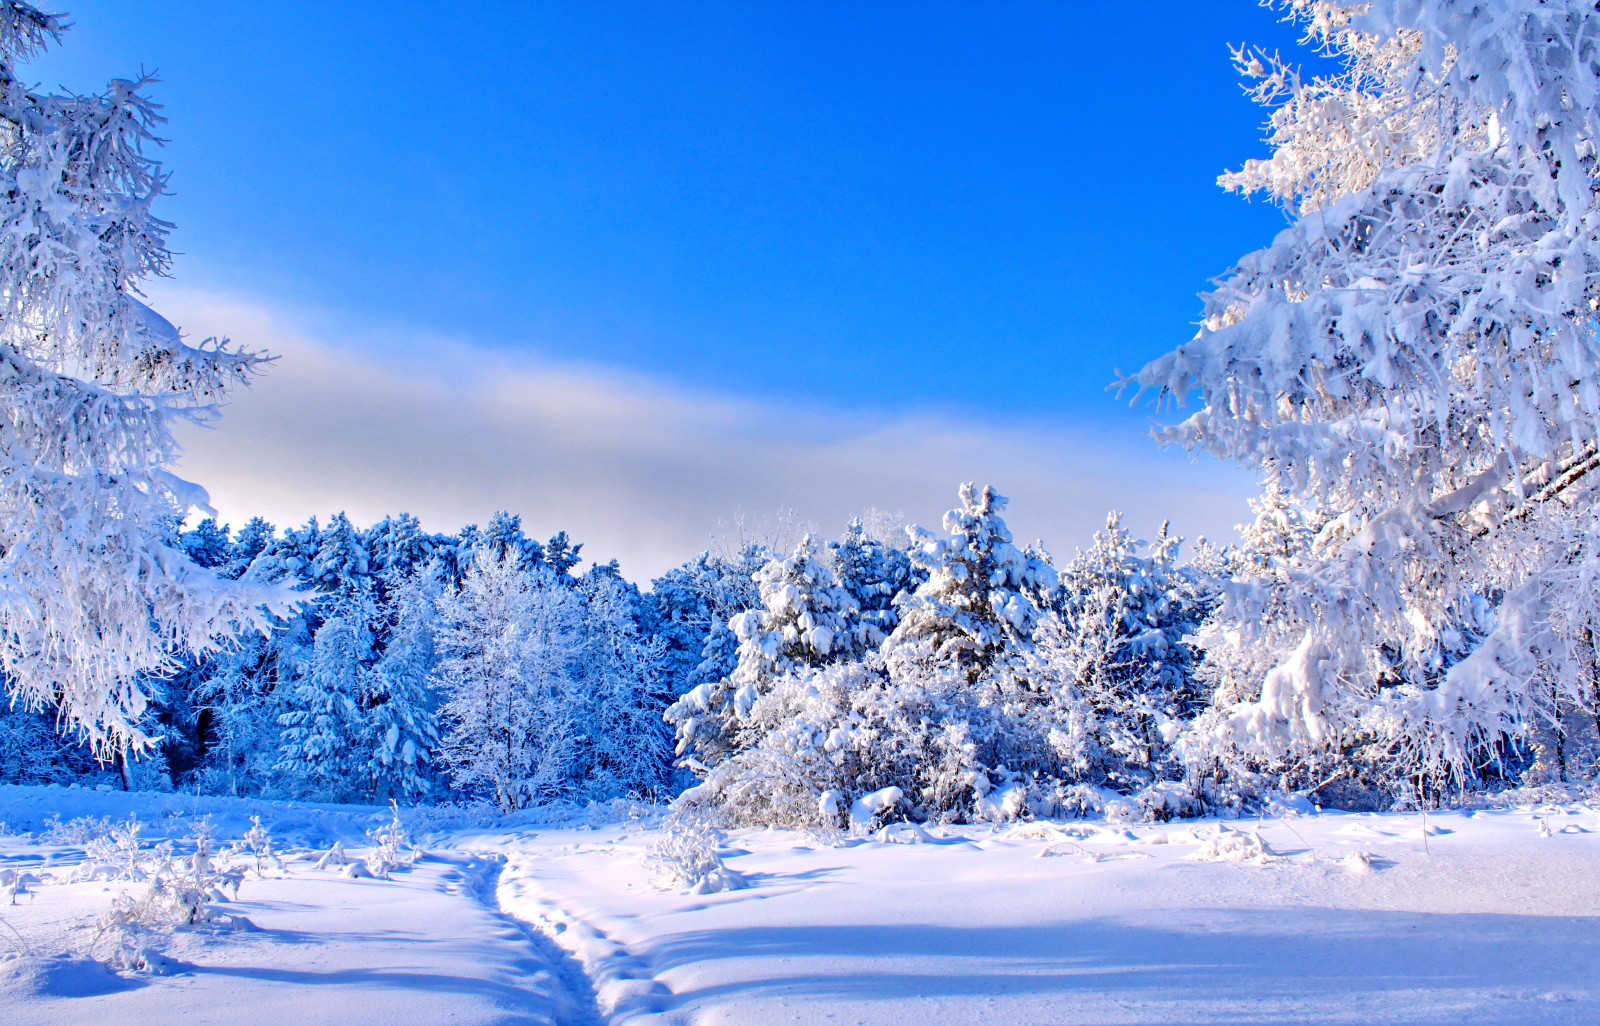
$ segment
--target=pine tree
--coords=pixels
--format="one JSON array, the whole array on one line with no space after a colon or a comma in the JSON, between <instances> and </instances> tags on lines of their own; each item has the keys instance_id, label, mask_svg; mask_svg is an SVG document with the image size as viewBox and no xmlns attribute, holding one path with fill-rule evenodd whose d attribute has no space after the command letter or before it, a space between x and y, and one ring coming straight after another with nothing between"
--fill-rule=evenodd
<instances>
[{"instance_id":1,"label":"pine tree","mask_svg":"<svg viewBox=\"0 0 1600 1026\"><path fill-rule=\"evenodd\" d=\"M476 549L494 560L511 558L519 569L530 569L543 561L543 547L536 541L523 535L520 516L504 511L497 511L492 517L488 525L476 540Z\"/></svg>"},{"instance_id":2,"label":"pine tree","mask_svg":"<svg viewBox=\"0 0 1600 1026\"><path fill-rule=\"evenodd\" d=\"M1067 773L1077 780L1130 792L1162 778L1182 776L1172 745L1202 702L1202 691L1193 674L1198 655L1188 640L1209 612L1209 598L1199 582L1176 562L1179 540L1163 531L1148 549L1128 532L1114 512L1087 552L1081 552L1061 574L1062 610L1040 625L1032 660L1059 722L1051 728L1050 740Z\"/></svg>"},{"instance_id":3,"label":"pine tree","mask_svg":"<svg viewBox=\"0 0 1600 1026\"><path fill-rule=\"evenodd\" d=\"M180 546L197 565L214 570L223 566L231 558L233 547L228 526L219 526L215 517L208 517L180 537Z\"/></svg>"},{"instance_id":4,"label":"pine tree","mask_svg":"<svg viewBox=\"0 0 1600 1026\"><path fill-rule=\"evenodd\" d=\"M214 342L186 345L176 328L137 299L139 281L168 272L167 225L150 213L167 177L149 153L160 117L142 90L151 79L116 80L99 96L38 95L24 86L18 66L60 36L65 23L20 0L0 8L0 153L0 348L7 422L0 449L0 665L12 694L31 707L48 706L103 754L148 747L153 739L139 726L150 697L147 684L173 668L178 652L211 652L240 630L263 624L262 606L283 603L277 591L223 583L168 541L168 524L206 506L205 492L168 471L178 452L170 430L176 420L210 420L225 392L261 369L262 357Z\"/></svg>"},{"instance_id":5,"label":"pine tree","mask_svg":"<svg viewBox=\"0 0 1600 1026\"><path fill-rule=\"evenodd\" d=\"M275 531L274 526L260 517L252 517L234 537L228 560L217 570L221 576L234 580L242 578L256 559L273 544Z\"/></svg>"},{"instance_id":6,"label":"pine tree","mask_svg":"<svg viewBox=\"0 0 1600 1026\"><path fill-rule=\"evenodd\" d=\"M417 518L407 512L394 517L385 517L366 532L365 541L372 562L371 571L385 582L398 582L406 579L430 561L439 545L440 539L424 532Z\"/></svg>"},{"instance_id":7,"label":"pine tree","mask_svg":"<svg viewBox=\"0 0 1600 1026\"><path fill-rule=\"evenodd\" d=\"M582 544L573 544L565 531L560 531L549 540L544 550L544 559L558 576L566 576L579 563Z\"/></svg>"},{"instance_id":8,"label":"pine tree","mask_svg":"<svg viewBox=\"0 0 1600 1026\"><path fill-rule=\"evenodd\" d=\"M365 770L372 797L416 801L430 794L434 783L429 763L439 744L437 716L430 680L437 660L434 638L437 598L441 585L436 575L423 567L390 587L386 645L368 680L366 726L368 755Z\"/></svg>"},{"instance_id":9,"label":"pine tree","mask_svg":"<svg viewBox=\"0 0 1600 1026\"><path fill-rule=\"evenodd\" d=\"M840 541L829 543L833 568L839 582L856 600L862 622L869 627L868 643L873 646L880 644L899 623L899 610L895 603L898 596L911 593L926 577L917 571L904 551L890 546L868 533L860 518L851 518Z\"/></svg>"},{"instance_id":10,"label":"pine tree","mask_svg":"<svg viewBox=\"0 0 1600 1026\"><path fill-rule=\"evenodd\" d=\"M702 765L712 765L740 747L739 723L780 675L860 656L866 649L870 628L861 622L854 598L841 586L822 558L815 539L807 534L788 557L772 559L754 575L761 605L732 617L728 627L738 642L735 664L725 679L703 682L677 701L667 715L678 731L680 754L692 749Z\"/></svg>"},{"instance_id":11,"label":"pine tree","mask_svg":"<svg viewBox=\"0 0 1600 1026\"><path fill-rule=\"evenodd\" d=\"M363 538L344 513L339 513L319 535L316 551L309 564L307 581L317 589L316 611L321 621L313 632L308 674L276 696L284 711L277 718L283 729L277 771L284 775L292 794L336 800L358 796L370 729L366 713L373 683L375 605L369 555Z\"/></svg>"},{"instance_id":12,"label":"pine tree","mask_svg":"<svg viewBox=\"0 0 1600 1026\"><path fill-rule=\"evenodd\" d=\"M903 604L901 622L885 643L884 654L890 674L900 676L944 675L952 684L974 684L997 668L1007 668L1027 652L1037 612L1026 591L1041 586L1054 575L1046 565L1016 549L1001 515L1008 501L987 486L980 492L969 482L960 486L961 507L944 515L945 537L940 538L921 528L907 528L913 544L908 554L913 564L929 576Z\"/></svg>"}]
</instances>

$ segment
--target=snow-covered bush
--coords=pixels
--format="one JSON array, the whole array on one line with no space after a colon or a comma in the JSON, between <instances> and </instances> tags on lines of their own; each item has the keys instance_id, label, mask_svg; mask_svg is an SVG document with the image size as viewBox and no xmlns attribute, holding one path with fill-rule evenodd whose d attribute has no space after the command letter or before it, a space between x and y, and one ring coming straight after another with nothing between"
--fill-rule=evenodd
<instances>
[{"instance_id":1,"label":"snow-covered bush","mask_svg":"<svg viewBox=\"0 0 1600 1026\"><path fill-rule=\"evenodd\" d=\"M259 815L251 815L251 828L237 841L228 848L225 853L228 857L245 857L258 878L264 878L266 870L269 864L280 871L284 870L285 866L270 834L262 824Z\"/></svg>"},{"instance_id":2,"label":"snow-covered bush","mask_svg":"<svg viewBox=\"0 0 1600 1026\"><path fill-rule=\"evenodd\" d=\"M399 816L398 806L391 802L391 821L369 831L368 836L375 844L371 855L366 861L367 868L374 877L387 880L395 869L409 868L419 855ZM318 862L318 868L324 868L324 861L331 863L334 852L330 850L329 855ZM341 864L348 862L340 846L337 858Z\"/></svg>"},{"instance_id":3,"label":"snow-covered bush","mask_svg":"<svg viewBox=\"0 0 1600 1026\"><path fill-rule=\"evenodd\" d=\"M742 876L725 865L717 852L720 836L697 811L688 809L675 812L667 817L644 860L659 887L701 894L743 889L749 885Z\"/></svg>"},{"instance_id":4,"label":"snow-covered bush","mask_svg":"<svg viewBox=\"0 0 1600 1026\"><path fill-rule=\"evenodd\" d=\"M50 845L84 845L94 840L108 836L113 831L113 824L109 816L95 817L78 817L63 823L58 814L53 813L45 820L45 828L41 836L42 843Z\"/></svg>"}]
</instances>

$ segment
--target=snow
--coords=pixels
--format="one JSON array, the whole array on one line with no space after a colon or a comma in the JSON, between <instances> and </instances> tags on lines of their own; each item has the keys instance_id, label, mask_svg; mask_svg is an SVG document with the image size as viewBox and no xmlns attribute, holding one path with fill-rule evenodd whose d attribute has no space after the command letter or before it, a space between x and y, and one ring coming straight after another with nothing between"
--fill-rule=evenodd
<instances>
[{"instance_id":1,"label":"snow","mask_svg":"<svg viewBox=\"0 0 1600 1026\"><path fill-rule=\"evenodd\" d=\"M1577 803L1417 814L1316 813L1243 821L1197 820L1135 825L1077 820L958 828L891 826L868 837L754 829L721 834L713 853L749 887L703 894L659 886L648 860L664 835L654 812L595 826L598 816L542 825L529 815L403 810L423 855L388 879L350 878L315 861L337 839L357 858L371 858L370 829L389 818L385 809L74 789L0 787L0 817L14 833L0 839L0 866L41 878L0 915L33 955L0 959L0 1020L35 1023L742 1023L1559 1023L1599 1018L1600 808ZM207 818L221 840L241 836L257 814L285 856L284 868L249 874L225 912L249 921L243 928L178 927L160 944L161 973L114 973L89 957L95 927L120 883L69 881L84 845L45 843L46 816L141 818L147 838L183 838Z\"/></svg>"}]
</instances>

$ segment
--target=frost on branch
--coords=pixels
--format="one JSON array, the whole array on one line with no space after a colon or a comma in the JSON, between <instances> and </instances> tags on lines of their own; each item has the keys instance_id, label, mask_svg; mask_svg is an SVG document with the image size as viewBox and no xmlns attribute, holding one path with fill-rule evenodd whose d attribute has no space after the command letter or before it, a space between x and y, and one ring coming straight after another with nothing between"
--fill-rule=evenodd
<instances>
[{"instance_id":1,"label":"frost on branch","mask_svg":"<svg viewBox=\"0 0 1600 1026\"><path fill-rule=\"evenodd\" d=\"M0 399L6 414L0 430L0 663L24 705L52 707L102 753L151 743L137 724L150 698L148 679L172 667L175 652L213 650L236 632L262 624L261 606L283 602L273 590L224 585L165 540L170 521L206 504L204 491L167 471L178 451L170 430L174 420L208 421L228 388L246 381L264 359L211 340L194 347L137 297L140 280L167 271L166 225L149 212L167 179L147 150L157 143L158 108L139 91L150 81L115 80L98 96L36 94L23 84L16 65L59 36L62 24L24 3L10 3L0 18Z\"/></svg>"}]
</instances>

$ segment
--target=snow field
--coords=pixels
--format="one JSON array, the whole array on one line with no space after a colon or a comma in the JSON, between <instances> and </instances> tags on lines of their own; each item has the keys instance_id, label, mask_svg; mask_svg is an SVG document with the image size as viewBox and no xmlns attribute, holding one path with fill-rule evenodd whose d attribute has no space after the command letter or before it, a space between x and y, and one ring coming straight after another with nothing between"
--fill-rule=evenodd
<instances>
[{"instance_id":1,"label":"snow field","mask_svg":"<svg viewBox=\"0 0 1600 1026\"><path fill-rule=\"evenodd\" d=\"M316 864L335 839L357 860L373 857L367 832L389 817L385 809L214 799L192 797L0 787L0 817L14 832L0 840L0 873L30 872L38 881L0 914L32 954L14 958L0 945L0 1023L548 1023L599 1026L687 1024L1440 1023L1586 1023L1600 1018L1600 810L1582 803L1428 814L1370 814L1325 813L1256 820L1124 825L1095 821L1039 821L999 827L886 827L864 837L750 829L719 834L715 855L749 887L705 894L662 889L651 859L663 832L653 821L532 823L527 815L462 826L465 814L405 810L425 855L383 881ZM85 845L46 842L39 810L60 807L65 818L141 816L149 839L187 836L208 815L220 839L244 834L253 815L278 839L285 866L247 873L237 897L219 908L246 921L235 929L204 923L163 934L159 973L115 973L93 960L95 926L124 882L78 879Z\"/></svg>"},{"instance_id":2,"label":"snow field","mask_svg":"<svg viewBox=\"0 0 1600 1026\"><path fill-rule=\"evenodd\" d=\"M895 843L917 835L906 830L827 846L783 830L730 834L719 853L750 882L750 889L704 896L655 890L645 863L652 832L550 830L486 841L508 852L500 896L506 909L538 925L583 964L612 1023L1418 1023L1581 1023L1600 1016L1594 967L1600 964L1599 814L1584 805L1557 808L1429 815L1426 852L1419 816L1330 814L1251 823L1204 821L1126 828L1084 823L1033 823L1014 828L933 830L922 843Z\"/></svg>"}]
</instances>

